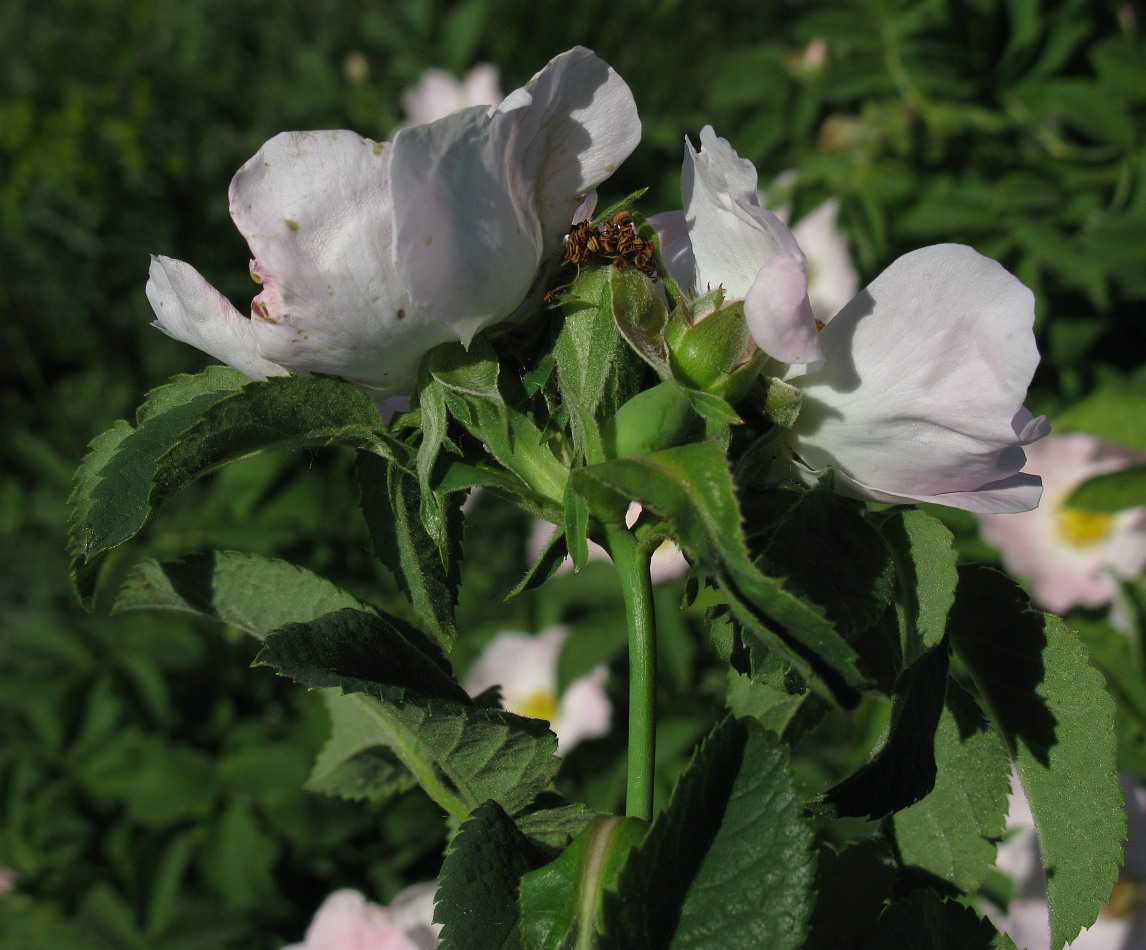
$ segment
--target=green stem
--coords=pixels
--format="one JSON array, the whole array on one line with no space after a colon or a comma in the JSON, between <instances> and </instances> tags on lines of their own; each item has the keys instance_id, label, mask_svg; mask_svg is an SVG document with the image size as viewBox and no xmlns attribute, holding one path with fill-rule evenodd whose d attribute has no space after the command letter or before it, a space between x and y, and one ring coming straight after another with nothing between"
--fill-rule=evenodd
<instances>
[{"instance_id":1,"label":"green stem","mask_svg":"<svg viewBox=\"0 0 1146 950\"><path fill-rule=\"evenodd\" d=\"M606 545L619 574L626 611L629 645L630 679L628 759L626 815L648 821L652 819L655 751L656 691L656 643L652 588L649 570L650 554L639 547L633 534L621 524L605 526Z\"/></svg>"}]
</instances>

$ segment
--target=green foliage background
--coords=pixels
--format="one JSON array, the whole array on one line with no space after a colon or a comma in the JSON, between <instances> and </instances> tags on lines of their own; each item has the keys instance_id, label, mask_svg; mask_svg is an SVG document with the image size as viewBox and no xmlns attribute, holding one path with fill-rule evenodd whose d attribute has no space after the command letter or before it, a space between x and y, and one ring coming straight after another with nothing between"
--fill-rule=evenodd
<instances>
[{"instance_id":1,"label":"green foliage background","mask_svg":"<svg viewBox=\"0 0 1146 950\"><path fill-rule=\"evenodd\" d=\"M299 790L329 727L318 699L249 666L256 647L234 631L172 615L85 616L68 586L64 528L69 479L88 442L174 373L202 368L205 358L155 332L143 292L149 252L189 260L238 304L251 295L245 246L226 215L226 187L232 173L270 136L284 129L347 127L381 140L402 119L399 96L430 65L460 73L479 60L499 64L505 91L520 85L553 55L578 42L596 49L632 86L644 124L644 142L610 185L606 201L647 185L646 214L678 206L682 139L710 123L769 178L797 168L796 215L835 195L863 276L870 278L899 254L927 243L962 241L1001 261L1037 291L1042 364L1030 402L1037 413L1105 405L1083 428L1112 425L1142 399L1146 285L1146 61L1139 3L1026 0L791 0L700 5L671 0L551 5L508 0L292 1L8 0L0 24L0 458L0 864L18 871L18 893L0 899L0 944L16 947L275 947L299 936L327 889L349 884L385 900L406 883L437 874L443 823L423 798L411 793L385 807L337 802ZM252 460L190 490L136 546L159 558L215 545L287 557L401 612L407 609L368 557L348 456L322 454ZM475 512L463 588L459 668L497 629L565 621L575 628L563 680L617 655L624 640L609 572L592 567L573 584L560 581L492 618L487 610L524 572L525 519L492 506ZM726 688L684 617L665 631L661 790L667 792ZM566 764L569 790L605 809L621 795L616 743L589 745ZM1122 683L1124 763L1144 775L1141 684ZM796 764L810 785L825 787L849 765L825 758ZM1096 627L1088 632L1100 666L1117 671L1121 655ZM966 553L980 554L969 519L950 518Z\"/></svg>"}]
</instances>

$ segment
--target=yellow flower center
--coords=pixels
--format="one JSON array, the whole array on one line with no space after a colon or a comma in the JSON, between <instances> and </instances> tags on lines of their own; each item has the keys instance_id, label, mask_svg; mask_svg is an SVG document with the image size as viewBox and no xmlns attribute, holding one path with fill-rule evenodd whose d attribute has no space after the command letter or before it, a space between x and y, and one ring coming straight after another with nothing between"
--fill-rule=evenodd
<instances>
[{"instance_id":1,"label":"yellow flower center","mask_svg":"<svg viewBox=\"0 0 1146 950\"><path fill-rule=\"evenodd\" d=\"M557 698L554 692L546 690L539 690L513 703L513 712L526 717L540 719L550 722L554 720L557 710Z\"/></svg>"},{"instance_id":2,"label":"yellow flower center","mask_svg":"<svg viewBox=\"0 0 1146 950\"><path fill-rule=\"evenodd\" d=\"M1098 544L1106 538L1111 529L1113 518L1110 514L1083 509L1064 506L1058 510L1058 527L1060 535L1073 547L1085 548Z\"/></svg>"}]
</instances>

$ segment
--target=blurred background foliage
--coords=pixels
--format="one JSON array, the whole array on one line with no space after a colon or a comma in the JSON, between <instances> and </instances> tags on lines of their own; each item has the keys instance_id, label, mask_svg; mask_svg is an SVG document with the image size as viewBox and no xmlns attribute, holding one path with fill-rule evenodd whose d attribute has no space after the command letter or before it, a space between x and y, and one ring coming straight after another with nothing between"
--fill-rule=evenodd
<instances>
[{"instance_id":1,"label":"blurred background foliage","mask_svg":"<svg viewBox=\"0 0 1146 950\"><path fill-rule=\"evenodd\" d=\"M434 876L440 856L441 818L415 793L382 807L326 800L299 790L327 728L320 703L249 665L256 646L220 629L172 616L83 614L67 582L64 534L69 479L88 442L173 373L201 369L205 357L156 333L143 292L149 252L189 260L241 307L251 295L245 245L226 215L230 175L278 130L346 127L380 140L402 119L398 97L431 65L459 74L481 60L499 65L507 92L571 44L593 47L632 85L645 127L642 145L608 186L607 201L646 185L645 213L678 207L682 139L710 123L770 179L793 168L796 216L835 195L862 274L869 279L901 253L930 242L966 242L1004 263L1037 292L1042 363L1030 405L1053 415L1134 373L1146 353L1146 148L1146 61L1139 3L1107 0L738 0L709 6L670 0L536 4L512 0L182 0L6 0L0 23L0 453L0 864L17 872L16 893L0 898L0 944L15 947L276 947L300 937L313 910L332 887L357 885L384 901L406 882ZM228 470L179 501L142 543L154 557L227 546L292 558L396 612L403 608L365 550L348 457L257 459ZM563 681L624 650L612 580L594 567L490 617L487 610L522 574L529 524L513 513L482 505L472 514L459 666L498 628L572 624ZM685 617L665 627L661 775L666 788L725 690ZM620 747L606 739L577 750L563 775L565 790L600 807L617 806ZM1142 760L1142 729L1129 729L1126 757ZM841 773L826 739L824 761L807 773ZM971 523L953 518L969 552L978 553ZM662 613L677 618L670 588Z\"/></svg>"}]
</instances>

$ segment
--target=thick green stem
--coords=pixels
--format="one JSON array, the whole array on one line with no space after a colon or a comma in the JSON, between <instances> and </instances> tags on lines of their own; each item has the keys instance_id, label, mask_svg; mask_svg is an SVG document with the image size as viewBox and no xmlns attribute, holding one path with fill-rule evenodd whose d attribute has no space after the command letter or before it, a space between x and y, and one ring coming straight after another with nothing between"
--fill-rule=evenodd
<instances>
[{"instance_id":1,"label":"thick green stem","mask_svg":"<svg viewBox=\"0 0 1146 950\"><path fill-rule=\"evenodd\" d=\"M626 815L648 821L652 819L656 712L656 649L655 620L649 569L650 555L639 547L632 533L622 525L610 525L605 528L607 548L618 571L626 610L629 645L630 679L628 759Z\"/></svg>"}]
</instances>

